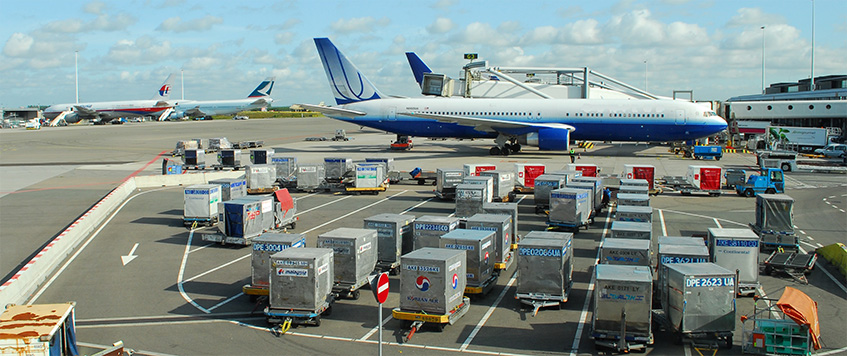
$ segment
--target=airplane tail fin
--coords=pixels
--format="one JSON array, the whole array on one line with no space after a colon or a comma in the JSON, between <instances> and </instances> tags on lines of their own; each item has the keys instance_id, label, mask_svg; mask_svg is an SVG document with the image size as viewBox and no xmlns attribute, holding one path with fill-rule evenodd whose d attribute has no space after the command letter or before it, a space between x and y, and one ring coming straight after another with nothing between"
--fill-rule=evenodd
<instances>
[{"instance_id":1,"label":"airplane tail fin","mask_svg":"<svg viewBox=\"0 0 847 356\"><path fill-rule=\"evenodd\" d=\"M427 73L432 73L432 70L413 52L406 52L406 56L416 81L422 88L423 75Z\"/></svg>"},{"instance_id":2,"label":"airplane tail fin","mask_svg":"<svg viewBox=\"0 0 847 356\"><path fill-rule=\"evenodd\" d=\"M366 77L341 52L328 38L315 38L314 40L332 90L338 105L381 98L384 97Z\"/></svg>"},{"instance_id":3,"label":"airplane tail fin","mask_svg":"<svg viewBox=\"0 0 847 356\"><path fill-rule=\"evenodd\" d=\"M248 96L248 98L254 98L265 97L270 96L275 80L275 77L268 77L257 86Z\"/></svg>"},{"instance_id":4,"label":"airplane tail fin","mask_svg":"<svg viewBox=\"0 0 847 356\"><path fill-rule=\"evenodd\" d=\"M169 95L173 85L173 79L174 75L172 72L166 79L163 83L158 89L156 95L151 99L156 100L166 101L169 99Z\"/></svg>"}]
</instances>

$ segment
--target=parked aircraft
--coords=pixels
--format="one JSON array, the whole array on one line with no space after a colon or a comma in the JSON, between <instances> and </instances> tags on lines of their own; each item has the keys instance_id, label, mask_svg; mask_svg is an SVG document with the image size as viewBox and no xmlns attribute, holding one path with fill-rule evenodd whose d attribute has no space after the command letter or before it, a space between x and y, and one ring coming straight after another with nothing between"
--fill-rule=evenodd
<instances>
[{"instance_id":1,"label":"parked aircraft","mask_svg":"<svg viewBox=\"0 0 847 356\"><path fill-rule=\"evenodd\" d=\"M205 101L183 100L177 102L173 112L167 119L171 120L192 117L209 118L214 115L234 115L241 111L257 109L266 107L274 101L270 96L274 83L274 77L269 77L263 81L244 99Z\"/></svg>"},{"instance_id":2,"label":"parked aircraft","mask_svg":"<svg viewBox=\"0 0 847 356\"><path fill-rule=\"evenodd\" d=\"M148 100L112 101L63 104L57 104L44 109L43 114L50 122L50 126L54 126L63 120L68 123L75 123L81 120L108 121L116 118L153 116L154 117L166 117L174 106L168 103L169 96L173 81L172 73L157 90L153 98Z\"/></svg>"},{"instance_id":3,"label":"parked aircraft","mask_svg":"<svg viewBox=\"0 0 847 356\"><path fill-rule=\"evenodd\" d=\"M727 129L726 121L714 112L690 102L666 100L519 99L499 98L444 98L440 97L402 98L389 97L381 93L340 51L328 38L314 38L316 46L338 106L332 107L302 104L305 108L322 113L331 118L394 133L400 140L402 136L461 138L494 138L496 146L489 149L492 155L520 152L522 145L536 146L543 150L568 150L570 139L609 141L684 141L712 135Z\"/></svg>"}]
</instances>

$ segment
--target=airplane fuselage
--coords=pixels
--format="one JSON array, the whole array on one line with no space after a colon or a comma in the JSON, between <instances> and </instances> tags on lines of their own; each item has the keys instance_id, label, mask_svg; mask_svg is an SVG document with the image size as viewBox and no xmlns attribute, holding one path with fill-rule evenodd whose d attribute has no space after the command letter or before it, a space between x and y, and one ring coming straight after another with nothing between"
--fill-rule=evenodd
<instances>
[{"instance_id":1,"label":"airplane fuselage","mask_svg":"<svg viewBox=\"0 0 847 356\"><path fill-rule=\"evenodd\" d=\"M237 114L242 111L262 108L270 104L273 100L268 97L251 98L228 100L200 101L188 100L181 100L176 102L175 111L190 113L194 116L231 115Z\"/></svg>"},{"instance_id":2,"label":"airplane fuselage","mask_svg":"<svg viewBox=\"0 0 847 356\"><path fill-rule=\"evenodd\" d=\"M577 128L570 135L571 139L610 141L679 141L695 139L715 134L725 129L727 125L724 119L698 105L688 102L668 100L558 99L418 98L385 98L341 105L345 109L366 112L366 115L353 118L329 115L337 119L401 135L425 137L488 138L496 137L498 133L492 130L479 130L474 127L409 116L402 113L423 113L531 123L537 124L552 123L566 124ZM498 128L498 131L517 136L536 131L532 127L521 128Z\"/></svg>"},{"instance_id":3,"label":"airplane fuselage","mask_svg":"<svg viewBox=\"0 0 847 356\"><path fill-rule=\"evenodd\" d=\"M114 118L119 117L130 117L155 116L160 114L172 106L160 100L134 100L132 101L119 101L99 102L60 104L52 105L44 110L43 114L47 119L52 119L59 115L61 112L70 110L75 111L80 118L92 119L98 117ZM78 107L89 110L97 115L85 113L76 109Z\"/></svg>"}]
</instances>

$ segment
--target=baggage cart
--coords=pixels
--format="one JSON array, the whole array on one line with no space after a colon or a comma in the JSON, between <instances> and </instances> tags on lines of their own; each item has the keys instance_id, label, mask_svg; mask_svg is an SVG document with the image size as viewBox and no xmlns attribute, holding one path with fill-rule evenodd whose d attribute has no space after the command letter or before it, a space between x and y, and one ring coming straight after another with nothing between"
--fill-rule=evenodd
<instances>
[{"instance_id":1,"label":"baggage cart","mask_svg":"<svg viewBox=\"0 0 847 356\"><path fill-rule=\"evenodd\" d=\"M337 299L343 298L358 299L360 295L359 288L367 284L375 268L377 259L377 231L370 229L344 228L338 228L317 236L317 247L332 249L333 255L334 273L332 291Z\"/></svg>"},{"instance_id":2,"label":"baggage cart","mask_svg":"<svg viewBox=\"0 0 847 356\"><path fill-rule=\"evenodd\" d=\"M535 205L535 213L537 214L550 208L550 192L555 189L564 188L568 179L566 175L562 175L546 173L536 177L535 182L534 197Z\"/></svg>"},{"instance_id":3,"label":"baggage cart","mask_svg":"<svg viewBox=\"0 0 847 356\"><path fill-rule=\"evenodd\" d=\"M591 338L595 340L595 345L613 349L619 352L628 352L632 350L645 350L647 346L653 344L651 299L652 301L652 274L649 267L601 264L595 266L594 309L591 326Z\"/></svg>"},{"instance_id":4,"label":"baggage cart","mask_svg":"<svg viewBox=\"0 0 847 356\"><path fill-rule=\"evenodd\" d=\"M209 151L214 152L220 151L222 149L231 149L232 145L226 137L220 137L218 138L209 138L209 148L208 146Z\"/></svg>"},{"instance_id":5,"label":"baggage cart","mask_svg":"<svg viewBox=\"0 0 847 356\"><path fill-rule=\"evenodd\" d=\"M376 268L380 271L387 271L390 275L395 275L399 273L400 257L404 252L403 247L407 245L410 252L412 248L413 225L416 217L409 215L389 214L380 214L364 219L364 224L363 228L376 230L378 239L377 246L377 256Z\"/></svg>"},{"instance_id":6,"label":"baggage cart","mask_svg":"<svg viewBox=\"0 0 847 356\"><path fill-rule=\"evenodd\" d=\"M280 325L284 331L292 324L321 325L321 315L327 316L331 314L331 306L334 301L332 290L333 268L333 250L324 248L305 248L289 249L271 255L271 264L273 271L270 276L269 293L269 306L263 310L269 325Z\"/></svg>"},{"instance_id":7,"label":"baggage cart","mask_svg":"<svg viewBox=\"0 0 847 356\"><path fill-rule=\"evenodd\" d=\"M772 252L767 259L763 262L764 268L764 273L769 275L786 274L795 280L804 284L808 284L807 275L810 274L814 267L817 259L817 253L807 254L802 254L798 252L781 252L777 250Z\"/></svg>"},{"instance_id":8,"label":"baggage cart","mask_svg":"<svg viewBox=\"0 0 847 356\"><path fill-rule=\"evenodd\" d=\"M760 286L759 279L759 257L760 241L758 236L749 229L708 228L709 250L712 262L731 271L738 271L738 294L742 296L748 296L756 293L756 289Z\"/></svg>"},{"instance_id":9,"label":"baggage cart","mask_svg":"<svg viewBox=\"0 0 847 356\"><path fill-rule=\"evenodd\" d=\"M536 316L540 308L547 307L560 307L562 303L566 303L573 284L572 276L573 268L572 234L568 233L544 232L532 232L519 243L519 247L516 251L519 272L515 297L523 304L533 308L532 316Z\"/></svg>"},{"instance_id":10,"label":"baggage cart","mask_svg":"<svg viewBox=\"0 0 847 356\"><path fill-rule=\"evenodd\" d=\"M234 170L237 170L243 167L241 160L241 155L242 153L240 149L235 148L231 149L222 149L219 151L217 156L218 160L218 164L214 166L215 170L219 170L227 168L230 168Z\"/></svg>"},{"instance_id":11,"label":"baggage cart","mask_svg":"<svg viewBox=\"0 0 847 356\"><path fill-rule=\"evenodd\" d=\"M667 330L672 332L678 343L687 342L699 350L717 350L719 346L732 347L733 334L735 327L737 278L735 273L712 263L695 263L693 264L672 264L666 266L667 274L661 289L667 289L668 295L661 309L653 311L653 318Z\"/></svg>"},{"instance_id":12,"label":"baggage cart","mask_svg":"<svg viewBox=\"0 0 847 356\"><path fill-rule=\"evenodd\" d=\"M408 172L397 172L401 177L404 173L408 173L411 180L415 180L418 185L423 185L427 184L427 181L431 181L432 186L437 184L437 177L436 172L432 171L425 171L418 167Z\"/></svg>"},{"instance_id":13,"label":"baggage cart","mask_svg":"<svg viewBox=\"0 0 847 356\"><path fill-rule=\"evenodd\" d=\"M440 241L440 247L446 249L451 249L465 251L466 257L466 280L465 295L486 295L494 286L499 274L494 271L494 253L495 245L494 240L495 236L494 231L460 229L456 229L441 236Z\"/></svg>"},{"instance_id":14,"label":"baggage cart","mask_svg":"<svg viewBox=\"0 0 847 356\"><path fill-rule=\"evenodd\" d=\"M771 299L754 297L754 308L752 314L742 316L742 353L749 354L771 355L776 354L799 355L812 355L814 351L821 348L819 321L817 303L801 291L791 287L786 287L780 299Z\"/></svg>"},{"instance_id":15,"label":"baggage cart","mask_svg":"<svg viewBox=\"0 0 847 356\"><path fill-rule=\"evenodd\" d=\"M270 256L285 249L305 247L306 242L304 234L266 233L255 238L252 245L251 262L251 283L242 287L242 292L249 296L250 301L255 301L258 296L269 296L269 278L272 271L271 266Z\"/></svg>"},{"instance_id":16,"label":"baggage cart","mask_svg":"<svg viewBox=\"0 0 847 356\"><path fill-rule=\"evenodd\" d=\"M289 228L294 229L299 218L297 216L297 203L290 194L287 188L283 188L274 192L275 204L276 204L274 214L274 222L273 229L280 229Z\"/></svg>"},{"instance_id":17,"label":"baggage cart","mask_svg":"<svg viewBox=\"0 0 847 356\"><path fill-rule=\"evenodd\" d=\"M551 191L550 200L550 209L548 214L547 225L552 228L566 228L570 229L574 232L578 232L579 228L584 227L587 229L591 221L591 214L592 208L590 202L590 191L583 189L561 188Z\"/></svg>"},{"instance_id":18,"label":"baggage cart","mask_svg":"<svg viewBox=\"0 0 847 356\"><path fill-rule=\"evenodd\" d=\"M436 186L435 195L440 199L447 200L451 200L455 199L456 190L456 186L462 183L464 176L463 170L459 169L443 169L439 168L436 172Z\"/></svg>"},{"instance_id":19,"label":"baggage cart","mask_svg":"<svg viewBox=\"0 0 847 356\"><path fill-rule=\"evenodd\" d=\"M718 161L722 158L723 151L721 146L693 146L693 159L702 159L711 158Z\"/></svg>"},{"instance_id":20,"label":"baggage cart","mask_svg":"<svg viewBox=\"0 0 847 356\"><path fill-rule=\"evenodd\" d=\"M219 216L219 204L221 201L221 187L216 184L202 184L189 186L184 188L184 205L183 222L185 226L191 226L195 223L211 226L218 222Z\"/></svg>"},{"instance_id":21,"label":"baggage cart","mask_svg":"<svg viewBox=\"0 0 847 356\"><path fill-rule=\"evenodd\" d=\"M754 233L760 237L761 245L762 250L780 249L786 249L794 251L799 251L799 239L794 230L793 217L793 213L794 199L789 196L782 194L758 194L756 197L756 222L748 224Z\"/></svg>"},{"instance_id":22,"label":"baggage cart","mask_svg":"<svg viewBox=\"0 0 847 356\"><path fill-rule=\"evenodd\" d=\"M690 195L693 193L705 193L711 196L721 196L721 185L722 168L715 166L695 166L693 165L688 167L688 172L686 176L666 176L657 180L663 190L672 190L680 192L681 195Z\"/></svg>"},{"instance_id":23,"label":"baggage cart","mask_svg":"<svg viewBox=\"0 0 847 356\"><path fill-rule=\"evenodd\" d=\"M403 341L408 341L417 330L426 322L434 323L440 331L446 324L453 324L468 311L470 303L469 298L463 296L466 285L466 262L465 251L436 248L423 248L401 256L400 289L400 305L392 311L392 316L396 319L405 321L403 329Z\"/></svg>"},{"instance_id":24,"label":"baggage cart","mask_svg":"<svg viewBox=\"0 0 847 356\"><path fill-rule=\"evenodd\" d=\"M204 170L206 166L206 162L205 151L201 149L186 149L183 155L183 170L187 170L191 169L198 170Z\"/></svg>"}]
</instances>

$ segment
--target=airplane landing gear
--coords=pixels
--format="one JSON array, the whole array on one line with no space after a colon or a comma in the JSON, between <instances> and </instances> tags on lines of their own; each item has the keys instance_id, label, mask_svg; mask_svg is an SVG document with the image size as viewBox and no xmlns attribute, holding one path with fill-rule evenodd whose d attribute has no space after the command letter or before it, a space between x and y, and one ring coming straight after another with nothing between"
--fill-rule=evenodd
<instances>
[{"instance_id":1,"label":"airplane landing gear","mask_svg":"<svg viewBox=\"0 0 847 356\"><path fill-rule=\"evenodd\" d=\"M507 137L508 136L500 135L495 139L495 144L498 146L492 147L489 151L489 155L500 155L507 156L512 153L520 152L521 148L521 145L517 143L516 139Z\"/></svg>"}]
</instances>

